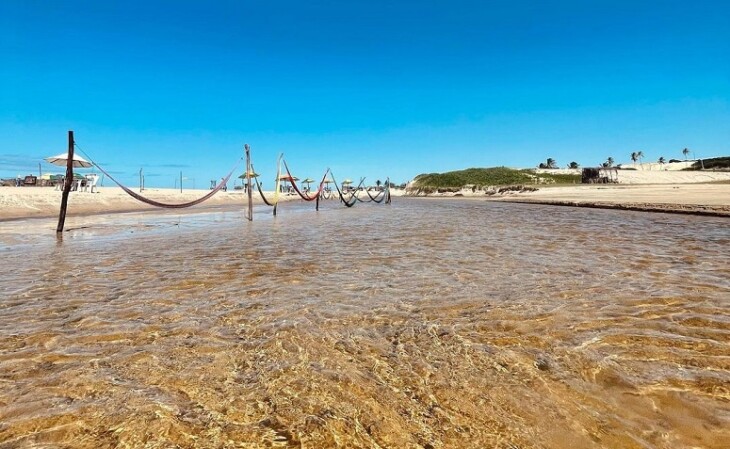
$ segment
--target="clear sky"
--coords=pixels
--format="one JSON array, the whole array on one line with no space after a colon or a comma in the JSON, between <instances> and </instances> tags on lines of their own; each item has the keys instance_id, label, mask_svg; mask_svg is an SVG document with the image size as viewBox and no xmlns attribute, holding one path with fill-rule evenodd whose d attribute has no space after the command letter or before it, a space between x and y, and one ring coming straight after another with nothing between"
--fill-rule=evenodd
<instances>
[{"instance_id":1,"label":"clear sky","mask_svg":"<svg viewBox=\"0 0 730 449\"><path fill-rule=\"evenodd\" d=\"M240 1L72 1L1 0L0 7L0 178L36 172L42 158L67 150L67 130L75 130L77 144L97 162L132 186L142 167L148 186L172 186L181 171L200 188L223 176L241 155L244 142L250 144L256 169L271 187L277 155L282 152L296 176L317 178L330 166L338 178L366 176L369 184L389 176L397 184L421 173L490 166L533 167L550 156L562 167L572 161L595 166L610 156L618 162L628 162L631 151L644 151L646 161L681 157L686 146L699 157L730 155L730 1L681 0L471 1L382 1L378 0ZM44 162L43 172L64 171Z\"/></svg>"}]
</instances>

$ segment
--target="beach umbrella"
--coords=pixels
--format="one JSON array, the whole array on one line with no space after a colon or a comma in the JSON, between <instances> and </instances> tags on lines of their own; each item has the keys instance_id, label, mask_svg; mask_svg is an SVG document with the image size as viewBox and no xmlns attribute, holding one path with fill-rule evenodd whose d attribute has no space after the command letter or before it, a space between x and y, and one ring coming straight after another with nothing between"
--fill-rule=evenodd
<instances>
[{"instance_id":1,"label":"beach umbrella","mask_svg":"<svg viewBox=\"0 0 730 449\"><path fill-rule=\"evenodd\" d=\"M68 154L65 152L58 155L51 157L44 158L46 159L44 160L54 165L61 166L67 166ZM74 154L73 161L73 167L78 168L89 168L93 166L93 164L80 156Z\"/></svg>"},{"instance_id":2,"label":"beach umbrella","mask_svg":"<svg viewBox=\"0 0 730 449\"><path fill-rule=\"evenodd\" d=\"M315 182L315 180L310 178L307 178L303 180L302 183L306 183L308 189L310 188L310 184L313 182Z\"/></svg>"},{"instance_id":3,"label":"beach umbrella","mask_svg":"<svg viewBox=\"0 0 730 449\"><path fill-rule=\"evenodd\" d=\"M284 181L284 187L287 187L287 182L292 182L297 181L300 179L294 176L291 176L287 174L288 175L280 175L278 179L281 181Z\"/></svg>"},{"instance_id":4,"label":"beach umbrella","mask_svg":"<svg viewBox=\"0 0 730 449\"><path fill-rule=\"evenodd\" d=\"M260 175L254 172L250 172L242 174L237 178L241 179L254 178L260 177L258 176Z\"/></svg>"},{"instance_id":5,"label":"beach umbrella","mask_svg":"<svg viewBox=\"0 0 730 449\"><path fill-rule=\"evenodd\" d=\"M348 184L352 184L353 182L353 181L349 179L345 179L342 183L344 185Z\"/></svg>"}]
</instances>

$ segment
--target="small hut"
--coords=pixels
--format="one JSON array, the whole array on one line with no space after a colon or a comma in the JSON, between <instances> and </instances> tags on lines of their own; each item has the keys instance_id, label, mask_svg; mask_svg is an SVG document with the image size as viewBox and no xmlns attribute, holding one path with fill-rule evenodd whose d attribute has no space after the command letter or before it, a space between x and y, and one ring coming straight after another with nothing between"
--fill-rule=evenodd
<instances>
[{"instance_id":1,"label":"small hut","mask_svg":"<svg viewBox=\"0 0 730 449\"><path fill-rule=\"evenodd\" d=\"M587 167L582 169L582 173L581 182L584 184L601 184L618 183L618 170L613 167Z\"/></svg>"}]
</instances>

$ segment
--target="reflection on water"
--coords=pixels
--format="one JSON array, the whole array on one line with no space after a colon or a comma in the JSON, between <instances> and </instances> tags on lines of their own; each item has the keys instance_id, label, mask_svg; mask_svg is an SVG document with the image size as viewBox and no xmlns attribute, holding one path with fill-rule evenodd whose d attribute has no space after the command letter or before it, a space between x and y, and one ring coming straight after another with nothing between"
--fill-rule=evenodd
<instances>
[{"instance_id":1,"label":"reflection on water","mask_svg":"<svg viewBox=\"0 0 730 449\"><path fill-rule=\"evenodd\" d=\"M194 215L129 215L76 219L60 244L53 234L54 222L1 223L0 252L5 264L0 287L0 447L381 447L628 448L725 447L730 438L730 227L725 219L451 200L398 200L390 206L361 204L349 210L330 203L318 214L306 206L287 204L275 219L262 210L251 224L238 211Z\"/></svg>"}]
</instances>

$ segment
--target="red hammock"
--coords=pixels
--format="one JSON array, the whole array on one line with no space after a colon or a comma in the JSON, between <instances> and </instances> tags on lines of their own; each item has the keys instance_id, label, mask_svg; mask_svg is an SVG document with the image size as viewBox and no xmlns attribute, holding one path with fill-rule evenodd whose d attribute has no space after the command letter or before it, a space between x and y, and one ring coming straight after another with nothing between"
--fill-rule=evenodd
<instances>
[{"instance_id":1,"label":"red hammock","mask_svg":"<svg viewBox=\"0 0 730 449\"><path fill-rule=\"evenodd\" d=\"M300 190L297 186L285 160L284 161L284 165L290 181L292 186L299 196L306 201L313 201L319 198L319 196L323 190L325 183L326 177L330 169L327 169L321 181L318 189L313 196L311 196L300 191Z\"/></svg>"}]
</instances>

